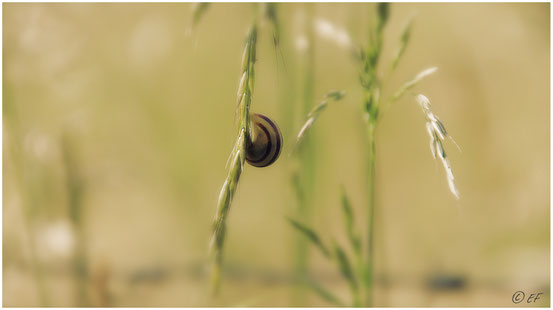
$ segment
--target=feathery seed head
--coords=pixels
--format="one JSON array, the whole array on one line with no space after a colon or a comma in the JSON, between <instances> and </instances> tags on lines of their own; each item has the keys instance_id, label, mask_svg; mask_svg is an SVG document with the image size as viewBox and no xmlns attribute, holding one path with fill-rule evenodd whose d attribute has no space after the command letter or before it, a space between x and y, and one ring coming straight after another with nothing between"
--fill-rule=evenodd
<instances>
[{"instance_id":1,"label":"feathery seed head","mask_svg":"<svg viewBox=\"0 0 553 310\"><path fill-rule=\"evenodd\" d=\"M324 95L322 102L316 106L308 113L306 121L300 130L297 136L296 143L292 152L295 150L302 140L306 133L308 129L312 126L319 116L327 107L330 100L339 101L345 95L345 91L338 91L334 90Z\"/></svg>"},{"instance_id":2,"label":"feathery seed head","mask_svg":"<svg viewBox=\"0 0 553 310\"><path fill-rule=\"evenodd\" d=\"M430 110L431 105L429 99L425 96L421 94L420 94L416 96L416 99L419 104L424 110L425 111Z\"/></svg>"},{"instance_id":3,"label":"feathery seed head","mask_svg":"<svg viewBox=\"0 0 553 310\"><path fill-rule=\"evenodd\" d=\"M241 73L241 77L237 93L237 112L239 124L238 128L236 141L232 150L229 156L230 167L228 167L228 173L219 195L216 212L212 237L210 243L210 251L212 259L212 274L211 278L213 291L215 294L218 290L219 284L225 233L226 229L226 220L244 165L246 158L246 138L250 133L250 115L251 95L253 91L254 70L257 30L255 23L250 30L244 48L244 52L242 56Z\"/></svg>"},{"instance_id":4,"label":"feathery seed head","mask_svg":"<svg viewBox=\"0 0 553 310\"><path fill-rule=\"evenodd\" d=\"M397 100L405 93L412 88L423 79L428 76L436 72L438 68L436 67L431 67L420 72L412 79L403 84L397 92L393 96L391 100L392 102ZM417 102L423 106L425 101L430 108L430 104L427 98L423 95L418 95L420 96L416 96Z\"/></svg>"},{"instance_id":5,"label":"feathery seed head","mask_svg":"<svg viewBox=\"0 0 553 310\"><path fill-rule=\"evenodd\" d=\"M426 119L426 127L430 140L430 150L435 160L438 156L441 161L445 170L449 188L452 194L459 200L459 192L456 186L454 177L451 166L443 145L443 141L447 138L449 138L454 142L452 138L448 134L442 122L430 109L431 105L429 99L425 96L420 94L415 97L422 109Z\"/></svg>"},{"instance_id":6,"label":"feathery seed head","mask_svg":"<svg viewBox=\"0 0 553 310\"><path fill-rule=\"evenodd\" d=\"M418 74L415 78L416 81L423 79L425 77L434 73L438 70L438 67L432 67L425 70L424 70Z\"/></svg>"}]
</instances>

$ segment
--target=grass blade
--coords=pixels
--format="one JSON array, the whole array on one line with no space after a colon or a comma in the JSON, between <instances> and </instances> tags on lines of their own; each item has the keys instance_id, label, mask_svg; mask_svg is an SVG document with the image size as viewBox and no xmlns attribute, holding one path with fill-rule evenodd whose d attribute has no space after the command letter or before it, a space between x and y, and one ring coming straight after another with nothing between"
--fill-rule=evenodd
<instances>
[{"instance_id":1,"label":"grass blade","mask_svg":"<svg viewBox=\"0 0 553 310\"><path fill-rule=\"evenodd\" d=\"M432 67L422 71L418 74L412 79L403 84L401 88L395 93L391 100L392 102L396 101L406 92L412 88L423 79L428 76L436 72L438 68L436 67Z\"/></svg>"},{"instance_id":2,"label":"grass blade","mask_svg":"<svg viewBox=\"0 0 553 310\"><path fill-rule=\"evenodd\" d=\"M338 297L325 288L321 286L315 282L308 279L307 278L304 282L316 293L322 298L335 306L344 307L345 305Z\"/></svg>"},{"instance_id":3,"label":"grass blade","mask_svg":"<svg viewBox=\"0 0 553 310\"><path fill-rule=\"evenodd\" d=\"M350 243L352 247L356 253L361 253L361 241L359 235L356 233L354 225L354 216L352 207L350 202L345 192L345 190L342 185L341 190L341 199L342 209L344 214L344 218L346 229Z\"/></svg>"},{"instance_id":4,"label":"grass blade","mask_svg":"<svg viewBox=\"0 0 553 310\"><path fill-rule=\"evenodd\" d=\"M305 123L300 130L297 136L296 143L292 152L299 146L305 135L308 129L312 127L314 123L320 115L327 107L330 100L339 101L344 97L345 93L344 91L331 91L325 95L321 103L316 106L308 113L306 122Z\"/></svg>"},{"instance_id":5,"label":"grass blade","mask_svg":"<svg viewBox=\"0 0 553 310\"><path fill-rule=\"evenodd\" d=\"M401 34L400 40L400 44L395 56L392 62L390 71L391 71L395 70L405 51L408 45L411 36L411 32L413 20L412 16L408 21Z\"/></svg>"},{"instance_id":6,"label":"grass blade","mask_svg":"<svg viewBox=\"0 0 553 310\"><path fill-rule=\"evenodd\" d=\"M209 249L211 260L211 284L213 293L217 294L219 289L224 243L226 231L226 221L237 186L245 163L246 143L246 137L249 133L250 129L250 120L249 113L251 102L251 95L253 91L253 75L255 59L257 28L255 23L250 30L244 49L245 50L242 60L242 76L246 76L245 80L240 82L238 97L239 124L236 141L230 156L231 161L227 176L221 190L217 204L212 236Z\"/></svg>"},{"instance_id":7,"label":"grass blade","mask_svg":"<svg viewBox=\"0 0 553 310\"><path fill-rule=\"evenodd\" d=\"M305 236L322 252L324 256L330 258L330 252L326 246L323 243L318 235L314 230L307 226L293 219L287 217L287 219L292 226L299 231Z\"/></svg>"},{"instance_id":8,"label":"grass blade","mask_svg":"<svg viewBox=\"0 0 553 310\"><path fill-rule=\"evenodd\" d=\"M349 283L353 291L357 291L358 285L357 280L355 276L350 262L346 254L342 248L336 243L334 243L334 250L337 261L338 266L342 275Z\"/></svg>"}]
</instances>

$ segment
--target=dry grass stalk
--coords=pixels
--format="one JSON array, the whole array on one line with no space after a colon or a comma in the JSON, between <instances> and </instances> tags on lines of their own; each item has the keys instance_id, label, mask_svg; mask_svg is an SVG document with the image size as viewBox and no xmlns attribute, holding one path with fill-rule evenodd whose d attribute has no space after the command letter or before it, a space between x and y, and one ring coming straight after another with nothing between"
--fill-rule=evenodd
<instances>
[{"instance_id":1,"label":"dry grass stalk","mask_svg":"<svg viewBox=\"0 0 553 310\"><path fill-rule=\"evenodd\" d=\"M250 112L251 99L254 83L254 66L256 54L257 28L255 23L250 30L247 38L242 59L241 74L241 78L237 95L237 112L239 123L236 142L229 157L229 166L228 174L223 185L219 196L211 240L210 245L210 255L212 260L211 281L213 293L217 293L220 285L220 276L222 261L222 254L226 230L226 219L245 163L246 153L246 143L247 139L250 135Z\"/></svg>"},{"instance_id":2,"label":"dry grass stalk","mask_svg":"<svg viewBox=\"0 0 553 310\"><path fill-rule=\"evenodd\" d=\"M435 160L438 156L444 166L450 191L454 195L456 199L459 199L459 193L452 170L450 162L446 154L443 144L444 140L448 138L459 148L451 136L449 136L442 122L431 110L431 105L429 99L425 96L421 94L416 96L416 100L421 107L425 115L426 121L426 126L430 139L430 149Z\"/></svg>"},{"instance_id":3,"label":"dry grass stalk","mask_svg":"<svg viewBox=\"0 0 553 310\"><path fill-rule=\"evenodd\" d=\"M315 246L326 259L335 263L342 277L348 282L352 299L350 305L354 307L360 307L362 302L361 297L360 282L364 266L361 254L361 242L358 231L354 224L354 213L345 191L342 186L341 191L341 200L345 226L348 233L348 240L353 253L354 259L353 264L344 249L334 240L332 248L328 247L322 239L317 231L305 224L290 218L288 220L292 226L308 240L311 244ZM331 303L337 306L343 306L346 304L328 290L306 277L303 281L306 284L316 293L321 297Z\"/></svg>"},{"instance_id":4,"label":"dry grass stalk","mask_svg":"<svg viewBox=\"0 0 553 310\"><path fill-rule=\"evenodd\" d=\"M306 121L300 130L297 136L295 147L294 149L299 146L305 135L308 130L309 130L320 115L327 107L330 100L338 101L342 99L345 94L345 91L331 91L325 95L322 101L316 106L311 110L307 116L307 120Z\"/></svg>"},{"instance_id":5,"label":"dry grass stalk","mask_svg":"<svg viewBox=\"0 0 553 310\"><path fill-rule=\"evenodd\" d=\"M423 79L428 76L436 72L439 69L436 67L432 67L424 70L419 73L412 79L404 83L400 88L394 95L391 100L394 101L398 100L399 98Z\"/></svg>"}]
</instances>

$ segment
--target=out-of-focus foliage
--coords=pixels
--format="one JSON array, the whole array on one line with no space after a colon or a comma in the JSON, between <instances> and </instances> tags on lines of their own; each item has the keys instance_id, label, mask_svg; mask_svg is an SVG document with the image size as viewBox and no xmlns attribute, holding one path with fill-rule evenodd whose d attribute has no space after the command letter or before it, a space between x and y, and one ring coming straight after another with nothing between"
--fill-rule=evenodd
<instances>
[{"instance_id":1,"label":"out-of-focus foliage","mask_svg":"<svg viewBox=\"0 0 553 310\"><path fill-rule=\"evenodd\" d=\"M191 23L192 4L6 3L3 8L3 306L39 306L43 286L51 306L76 306L77 301L74 255L85 246L89 303L93 306L234 306L255 299L253 306L294 306L291 294L292 241L296 233L285 219L294 212L294 192L290 184L291 158L283 156L269 168L245 167L227 223L229 230L225 240L225 271L220 298L210 297L206 268L208 243L218 195L226 174L225 163L234 143L236 96L245 34L259 8L249 4L210 4L192 33L187 32ZM398 4L390 6L383 35L382 63L392 63L409 18L416 13L408 45L383 91L388 97L423 68L436 66L441 69L424 80L424 94L432 99L433 108L464 152L448 152L462 199L456 201L449 192L440 167L429 154L424 116L409 90L386 111L377 133L380 147L377 151L378 230L375 234L375 306L511 306L514 291L549 292L549 224L550 4L438 4ZM317 120L317 173L312 224L322 235L335 237L338 244L347 245L339 187L344 184L356 218L366 218L366 154L357 63L351 58L350 42L365 42L369 4L288 4L277 4L279 52L275 55L273 24L260 22L252 111L272 116L284 132L296 134L306 114L287 125L277 90L284 76L299 74L287 53L299 53L306 47L300 32L309 5L319 25L335 25L339 31L315 33L314 101L332 89L344 90L347 95ZM322 257L313 255L309 268L314 281L327 290L327 301L312 293L306 297L310 306L326 306L349 297L348 286L337 269ZM79 199L80 228L69 217L72 204L63 146L64 133L69 133L80 182ZM425 283L447 283L452 277L466 284L445 290ZM34 266L40 266L43 285L36 286ZM292 147L295 136L284 136L285 147ZM548 306L550 296L544 296L535 306ZM338 34L338 44L322 34ZM345 254L352 258L349 247L344 247Z\"/></svg>"}]
</instances>

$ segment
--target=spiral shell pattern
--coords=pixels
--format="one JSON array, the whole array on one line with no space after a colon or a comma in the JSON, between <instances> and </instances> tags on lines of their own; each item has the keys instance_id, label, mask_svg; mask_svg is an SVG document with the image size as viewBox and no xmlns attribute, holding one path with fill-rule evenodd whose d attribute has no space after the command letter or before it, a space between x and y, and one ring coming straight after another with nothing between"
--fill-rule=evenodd
<instances>
[{"instance_id":1,"label":"spiral shell pattern","mask_svg":"<svg viewBox=\"0 0 553 310\"><path fill-rule=\"evenodd\" d=\"M251 119L253 127L253 138L247 142L246 161L251 165L257 167L265 167L270 165L276 161L280 154L283 143L281 132L276 124L269 118L261 114L252 114Z\"/></svg>"}]
</instances>

